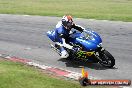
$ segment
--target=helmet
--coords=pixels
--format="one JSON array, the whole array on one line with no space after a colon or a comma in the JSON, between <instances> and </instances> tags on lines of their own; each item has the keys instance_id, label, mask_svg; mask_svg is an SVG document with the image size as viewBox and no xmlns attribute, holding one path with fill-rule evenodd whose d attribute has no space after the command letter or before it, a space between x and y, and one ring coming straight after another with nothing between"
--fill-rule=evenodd
<instances>
[{"instance_id":1,"label":"helmet","mask_svg":"<svg viewBox=\"0 0 132 88\"><path fill-rule=\"evenodd\" d=\"M62 24L65 28L70 30L72 27L73 23L72 16L68 15L67 15L63 16L63 17L61 21L62 21Z\"/></svg>"}]
</instances>

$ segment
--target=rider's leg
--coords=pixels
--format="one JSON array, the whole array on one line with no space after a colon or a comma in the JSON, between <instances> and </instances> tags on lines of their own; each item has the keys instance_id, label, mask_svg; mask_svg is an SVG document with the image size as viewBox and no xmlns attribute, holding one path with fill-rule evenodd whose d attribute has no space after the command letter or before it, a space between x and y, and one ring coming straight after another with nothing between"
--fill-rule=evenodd
<instances>
[{"instance_id":1,"label":"rider's leg","mask_svg":"<svg viewBox=\"0 0 132 88\"><path fill-rule=\"evenodd\" d=\"M62 45L61 47L61 42L63 41L59 41L62 39L56 39L55 46L56 47L57 46L60 51L61 55L61 58L66 58L70 55L68 53Z\"/></svg>"}]
</instances>

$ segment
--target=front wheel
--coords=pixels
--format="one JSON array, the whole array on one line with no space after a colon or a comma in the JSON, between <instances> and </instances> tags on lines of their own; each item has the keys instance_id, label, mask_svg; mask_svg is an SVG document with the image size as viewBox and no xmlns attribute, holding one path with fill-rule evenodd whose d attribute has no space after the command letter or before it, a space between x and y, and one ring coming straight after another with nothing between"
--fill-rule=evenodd
<instances>
[{"instance_id":1,"label":"front wheel","mask_svg":"<svg viewBox=\"0 0 132 88\"><path fill-rule=\"evenodd\" d=\"M106 50L99 52L99 55L100 59L99 63L103 66L111 68L115 65L115 60L113 56Z\"/></svg>"}]
</instances>

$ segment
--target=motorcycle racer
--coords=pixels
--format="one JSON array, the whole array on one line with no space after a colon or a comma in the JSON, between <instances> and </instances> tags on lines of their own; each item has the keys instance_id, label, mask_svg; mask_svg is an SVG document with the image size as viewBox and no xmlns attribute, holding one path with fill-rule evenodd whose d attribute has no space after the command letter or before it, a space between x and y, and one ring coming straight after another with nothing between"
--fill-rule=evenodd
<instances>
[{"instance_id":1,"label":"motorcycle racer","mask_svg":"<svg viewBox=\"0 0 132 88\"><path fill-rule=\"evenodd\" d=\"M69 55L67 51L66 51L64 47L68 48L69 49L73 49L73 45L72 47L68 42L70 34L70 30L73 28L81 32L85 31L86 30L82 27L78 25L76 25L73 21L73 19L71 15L64 15L61 20L61 21L58 22L55 29L55 41L54 41L56 44L57 45L61 44L63 46L59 46L59 47L61 54L61 58L67 58Z\"/></svg>"},{"instance_id":2,"label":"motorcycle racer","mask_svg":"<svg viewBox=\"0 0 132 88\"><path fill-rule=\"evenodd\" d=\"M65 15L58 23L56 26L55 30L51 30L47 31L47 35L50 40L56 44L53 45L52 43L50 44L51 48L57 52L61 57L62 58L67 58L69 60L80 62L81 61L87 62L98 63L105 67L107 67L112 68L115 64L115 60L113 56L102 46L102 40L98 33L97 33L89 28L87 30L82 27L77 25L73 22L73 18L69 15ZM70 29L74 28L73 29L73 30ZM81 32L78 32L79 31Z\"/></svg>"}]
</instances>

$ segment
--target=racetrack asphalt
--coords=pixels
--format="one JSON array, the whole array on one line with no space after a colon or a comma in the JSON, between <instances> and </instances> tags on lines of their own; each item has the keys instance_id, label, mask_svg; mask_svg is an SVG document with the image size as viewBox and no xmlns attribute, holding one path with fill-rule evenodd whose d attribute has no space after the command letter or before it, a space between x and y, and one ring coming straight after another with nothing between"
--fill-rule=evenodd
<instances>
[{"instance_id":1,"label":"racetrack asphalt","mask_svg":"<svg viewBox=\"0 0 132 88\"><path fill-rule=\"evenodd\" d=\"M103 46L115 57L116 62L115 67L111 69L105 68L98 64L94 64L90 63L84 64L72 62L68 61L64 59L60 59L59 55L51 49L49 45L50 41L47 37L45 33L49 30L53 30L56 24L61 18L59 17L38 16L17 15L14 15L0 14L0 53L8 54L11 55L28 59L30 60L30 59L38 61L43 64L51 66L65 69L81 73L81 69L80 66L85 66L85 70L89 71L89 75L90 75L97 78L106 79L128 79L132 80L132 29L132 22L111 21L81 19L78 18L74 19L75 23L80 25L86 28L90 28L99 33L102 38L103 42Z\"/></svg>"}]
</instances>

